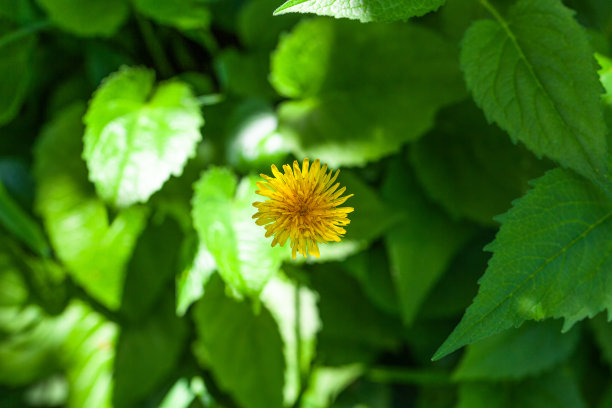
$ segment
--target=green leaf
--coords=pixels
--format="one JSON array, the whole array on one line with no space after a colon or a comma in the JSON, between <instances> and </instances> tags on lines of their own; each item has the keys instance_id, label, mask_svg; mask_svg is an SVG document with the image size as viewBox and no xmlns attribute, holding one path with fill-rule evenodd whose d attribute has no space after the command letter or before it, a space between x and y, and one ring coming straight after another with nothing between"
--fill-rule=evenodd
<instances>
[{"instance_id":1,"label":"green leaf","mask_svg":"<svg viewBox=\"0 0 612 408\"><path fill-rule=\"evenodd\" d=\"M196 304L193 316L195 322L198 339L194 345L194 350L202 366L209 368L220 387L231 394L240 405L246 408L283 408L283 391L285 363L282 352L283 343L274 319L265 307L261 307L258 314L254 314L253 309L247 302L240 302L225 296L222 280L215 276L207 284L203 298Z\"/></svg>"},{"instance_id":2,"label":"green leaf","mask_svg":"<svg viewBox=\"0 0 612 408\"><path fill-rule=\"evenodd\" d=\"M434 355L434 359L438 359L463 346L511 327L519 327L524 321L565 317L564 330L568 330L576 321L593 316L604 309L612 307L605 283L610 277L612 248L608 239L612 231L612 202L595 187L570 171L555 169L533 182L533 189L524 197L516 201L513 208L506 214L498 218L502 225L495 239L486 249L493 252L487 271L480 281L479 293L454 331Z\"/></svg>"},{"instance_id":3,"label":"green leaf","mask_svg":"<svg viewBox=\"0 0 612 408\"><path fill-rule=\"evenodd\" d=\"M331 166L350 165L361 165L398 150L403 143L417 139L432 126L436 110L464 97L464 88L456 62L456 52L451 44L427 28L409 24L374 24L362 25L356 22L318 18L301 22L291 33L282 39L272 57L271 82L279 93L294 100L282 103L279 107L280 128L295 144L294 153L298 156L316 157Z\"/></svg>"},{"instance_id":4,"label":"green leaf","mask_svg":"<svg viewBox=\"0 0 612 408\"><path fill-rule=\"evenodd\" d=\"M397 223L402 218L403 214L400 210L388 205L378 192L360 178L358 174L349 170L341 170L338 181L346 188L347 194L355 194L355 203L349 205L357 207L355 211L349 215L351 221L349 225L346 229L345 239L349 240L364 241L372 241L381 236L384 232Z\"/></svg>"},{"instance_id":5,"label":"green leaf","mask_svg":"<svg viewBox=\"0 0 612 408\"><path fill-rule=\"evenodd\" d=\"M598 72L599 77L602 84L605 90L603 97L602 97L604 101L608 106L612 106L612 59L597 53L596 52L595 57L601 68Z\"/></svg>"},{"instance_id":6,"label":"green leaf","mask_svg":"<svg viewBox=\"0 0 612 408\"><path fill-rule=\"evenodd\" d=\"M278 39L280 34L288 30L299 21L300 17L296 15L274 16L272 13L278 5L278 0L252 0L245 3L238 14L237 29L241 42L251 50L261 50L266 52L269 57L269 52L277 45Z\"/></svg>"},{"instance_id":7,"label":"green leaf","mask_svg":"<svg viewBox=\"0 0 612 408\"><path fill-rule=\"evenodd\" d=\"M50 254L50 248L40 227L13 199L8 193L0 180L0 222L6 229L19 238L35 252L42 256L48 257Z\"/></svg>"},{"instance_id":8,"label":"green leaf","mask_svg":"<svg viewBox=\"0 0 612 408\"><path fill-rule=\"evenodd\" d=\"M138 240L131 259L128 265L125 280L120 312L133 321L138 321L145 318L150 314L150 310L168 288L179 269L179 256L182 234L179 226L172 218L166 218L161 222L156 222L154 217Z\"/></svg>"},{"instance_id":9,"label":"green leaf","mask_svg":"<svg viewBox=\"0 0 612 408\"><path fill-rule=\"evenodd\" d=\"M67 108L44 128L34 152L35 160L34 173L37 184L36 209L43 219L45 228L58 258L67 266L72 277L92 296L111 309L117 309L120 304L126 265L130 257L137 238L145 225L147 211L140 207L132 207L119 212L111 223L109 214L103 202L96 197L88 181L85 164L81 159L83 127L81 121L84 109L79 103Z\"/></svg>"},{"instance_id":10,"label":"green leaf","mask_svg":"<svg viewBox=\"0 0 612 408\"><path fill-rule=\"evenodd\" d=\"M108 321L98 314L92 311L87 305L74 301L62 316L62 321L58 324L58 328L69 327L69 332L58 353L66 363L66 375L69 385L69 392L67 408L79 408L83 407L100 408L112 408L111 398L113 387L113 365L115 357L115 346L118 330L117 325Z\"/></svg>"},{"instance_id":11,"label":"green leaf","mask_svg":"<svg viewBox=\"0 0 612 408\"><path fill-rule=\"evenodd\" d=\"M214 258L203 243L198 244L196 236L193 243L194 247L194 253L187 264L176 277L176 313L180 316L184 315L191 304L199 299L204 293L204 287L216 269L216 264Z\"/></svg>"},{"instance_id":12,"label":"green leaf","mask_svg":"<svg viewBox=\"0 0 612 408\"><path fill-rule=\"evenodd\" d=\"M601 354L610 367L612 364L612 325L606 318L604 314L600 314L589 322L594 334L594 337L601 351Z\"/></svg>"},{"instance_id":13,"label":"green leaf","mask_svg":"<svg viewBox=\"0 0 612 408\"><path fill-rule=\"evenodd\" d=\"M528 181L542 175L550 166L549 161L539 161L528 151L521 146L514 145L496 126L487 124L479 110L471 103L462 103L444 111L439 115L436 129L418 141L411 151L411 158L417 177L429 196L455 217L469 219L485 225L497 225L492 218L510 209L512 200L525 194L528 189Z\"/></svg>"},{"instance_id":14,"label":"green leaf","mask_svg":"<svg viewBox=\"0 0 612 408\"><path fill-rule=\"evenodd\" d=\"M379 352L395 350L400 345L401 325L399 321L373 307L366 297L356 281L344 272L341 264L336 262L312 265L309 270L312 287L319 295L318 307L322 325L318 338L317 356L319 361L327 365L342 365L358 362L365 362L371 360Z\"/></svg>"},{"instance_id":15,"label":"green leaf","mask_svg":"<svg viewBox=\"0 0 612 408\"><path fill-rule=\"evenodd\" d=\"M383 193L389 204L402 211L403 220L385 234L385 242L391 266L391 272L399 299L402 317L406 324L412 324L426 296L446 270L452 258L466 242L472 233L472 228L468 225L454 222L443 212L428 202L423 195L414 177L402 162L396 159L390 163L383 187Z\"/></svg>"},{"instance_id":16,"label":"green leaf","mask_svg":"<svg viewBox=\"0 0 612 408\"><path fill-rule=\"evenodd\" d=\"M17 114L27 94L32 74L32 63L31 58L36 40L23 29L20 31L9 31L5 25L1 23L0 30L0 78L0 125L10 122Z\"/></svg>"},{"instance_id":17,"label":"green leaf","mask_svg":"<svg viewBox=\"0 0 612 408\"><path fill-rule=\"evenodd\" d=\"M160 24L167 25L183 30L188 30L208 28L210 21L210 13L207 7L207 1L197 0L167 0L163 1L153 0L132 0L137 11L151 18Z\"/></svg>"},{"instance_id":18,"label":"green leaf","mask_svg":"<svg viewBox=\"0 0 612 408\"><path fill-rule=\"evenodd\" d=\"M61 28L76 35L85 37L98 36L108 37L113 35L123 23L128 16L129 9L126 0L36 0L39 5L45 10L52 22Z\"/></svg>"},{"instance_id":19,"label":"green leaf","mask_svg":"<svg viewBox=\"0 0 612 408\"><path fill-rule=\"evenodd\" d=\"M268 53L254 52L242 52L234 48L227 48L216 57L214 67L220 82L224 91L230 94L245 97L257 97L266 100L278 99L278 96L266 79L269 73L269 57Z\"/></svg>"},{"instance_id":20,"label":"green leaf","mask_svg":"<svg viewBox=\"0 0 612 408\"><path fill-rule=\"evenodd\" d=\"M353 276L360 284L365 294L372 303L381 310L392 315L399 315L399 304L397 295L390 271L389 262L386 255L385 248L381 245L377 245L367 251L363 251L346 259L343 263L343 269Z\"/></svg>"},{"instance_id":21,"label":"green leaf","mask_svg":"<svg viewBox=\"0 0 612 408\"><path fill-rule=\"evenodd\" d=\"M580 394L577 383L571 374L565 369L557 370L537 378L515 383L502 383L498 384L480 383L466 383L459 386L459 403L456 408L513 408L517 407L526 408L539 408L543 407L558 408L585 408L586 406Z\"/></svg>"},{"instance_id":22,"label":"green leaf","mask_svg":"<svg viewBox=\"0 0 612 408\"><path fill-rule=\"evenodd\" d=\"M460 363L453 374L453 378L460 381L473 380L493 381L498 380L519 379L541 373L567 359L576 347L580 336L580 331L576 328L565 334L560 333L561 326L558 321L548 320L543 322L525 324L518 329L505 331L469 346Z\"/></svg>"},{"instance_id":23,"label":"green leaf","mask_svg":"<svg viewBox=\"0 0 612 408\"><path fill-rule=\"evenodd\" d=\"M169 296L165 296L161 301L158 307L136 325L123 328L118 341L114 369L114 387L113 402L115 407L135 407L140 400L149 395L171 374L181 355L187 338L187 325L185 320L179 320L174 313L173 299L172 292L168 292Z\"/></svg>"},{"instance_id":24,"label":"green leaf","mask_svg":"<svg viewBox=\"0 0 612 408\"><path fill-rule=\"evenodd\" d=\"M277 273L283 258L288 254L288 247L271 247L271 240L265 238L265 229L256 225L251 216L256 212L251 204L259 199L255 193L258 177L245 177L238 187L235 175L225 168L212 168L203 174L201 178L194 186L195 193L192 204L192 214L195 228L200 238L215 259L219 273L228 285L243 294L257 296L269 279Z\"/></svg>"},{"instance_id":25,"label":"green leaf","mask_svg":"<svg viewBox=\"0 0 612 408\"><path fill-rule=\"evenodd\" d=\"M316 336L321 326L316 305L316 295L307 287L296 284L281 276L273 279L267 284L261 295L261 301L268 309L278 325L284 346L283 351L285 362L284 406L292 406L295 402L303 385L302 380L310 371L311 363L315 354Z\"/></svg>"},{"instance_id":26,"label":"green leaf","mask_svg":"<svg viewBox=\"0 0 612 408\"><path fill-rule=\"evenodd\" d=\"M425 319L457 318L461 316L477 294L478 288L477 280L485 273L490 254L482 250L486 244L492 240L493 235L487 232L478 235L459 250L449 264L448 269L432 289L420 308L419 317Z\"/></svg>"},{"instance_id":27,"label":"green leaf","mask_svg":"<svg viewBox=\"0 0 612 408\"><path fill-rule=\"evenodd\" d=\"M364 22L384 21L385 22L403 20L435 11L444 4L446 0L382 0L384 1L367 0L357 3L352 2L349 0L288 0L273 13L276 15L294 12L305 13L312 13L324 16L332 16L338 18L347 18Z\"/></svg>"},{"instance_id":28,"label":"green leaf","mask_svg":"<svg viewBox=\"0 0 612 408\"><path fill-rule=\"evenodd\" d=\"M606 152L606 128L599 103L602 88L597 79L595 64L586 34L572 16L572 11L564 7L560 0L520 0L510 10L506 20L487 1L483 2L496 19L477 21L466 33L462 44L461 63L467 82L476 102L484 111L487 117L509 133L513 141L520 140L537 155L544 155L571 169L595 181L607 173Z\"/></svg>"},{"instance_id":29,"label":"green leaf","mask_svg":"<svg viewBox=\"0 0 612 408\"><path fill-rule=\"evenodd\" d=\"M200 128L204 122L196 100L187 84L177 81L162 82L153 92L154 72L143 68L129 68L125 67L105 79L94 95L84 118L86 126L83 155L89 168L89 179L95 184L99 196L120 208L139 202L146 202L151 195L158 190L171 175L180 176L187 159L194 155L196 146L201 138Z\"/></svg>"},{"instance_id":30,"label":"green leaf","mask_svg":"<svg viewBox=\"0 0 612 408\"><path fill-rule=\"evenodd\" d=\"M347 387L363 374L364 369L362 365L358 364L353 364L337 367L315 367L312 372L309 385L303 396L301 408L325 408L330 407L340 392Z\"/></svg>"}]
</instances>

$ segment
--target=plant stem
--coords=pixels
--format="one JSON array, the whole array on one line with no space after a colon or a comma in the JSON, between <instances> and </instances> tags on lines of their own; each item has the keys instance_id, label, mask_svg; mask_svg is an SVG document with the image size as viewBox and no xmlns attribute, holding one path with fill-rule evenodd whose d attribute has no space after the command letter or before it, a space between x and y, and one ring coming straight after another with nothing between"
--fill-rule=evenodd
<instances>
[{"instance_id":1,"label":"plant stem","mask_svg":"<svg viewBox=\"0 0 612 408\"><path fill-rule=\"evenodd\" d=\"M136 20L147 48L161 76L167 78L172 76L173 71L162 46L154 33L152 25L148 20L137 15Z\"/></svg>"},{"instance_id":2,"label":"plant stem","mask_svg":"<svg viewBox=\"0 0 612 408\"><path fill-rule=\"evenodd\" d=\"M449 373L437 370L417 369L410 369L390 367L374 367L367 372L367 376L372 382L391 383L404 383L422 385L443 385L452 383Z\"/></svg>"},{"instance_id":3,"label":"plant stem","mask_svg":"<svg viewBox=\"0 0 612 408\"><path fill-rule=\"evenodd\" d=\"M43 30L51 26L50 22L47 19L42 21L36 22L26 26L20 28L0 38L0 48L4 47L11 43L20 39L27 36Z\"/></svg>"}]
</instances>

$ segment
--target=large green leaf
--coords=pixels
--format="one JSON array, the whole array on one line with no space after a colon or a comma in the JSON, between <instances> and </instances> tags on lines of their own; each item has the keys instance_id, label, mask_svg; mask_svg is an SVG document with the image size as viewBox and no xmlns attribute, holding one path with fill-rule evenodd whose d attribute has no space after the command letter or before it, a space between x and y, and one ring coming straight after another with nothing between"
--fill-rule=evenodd
<instances>
[{"instance_id":1,"label":"large green leaf","mask_svg":"<svg viewBox=\"0 0 612 408\"><path fill-rule=\"evenodd\" d=\"M285 364L282 351L283 345L278 327L270 313L265 307L261 307L258 314L254 314L252 306L245 302L240 302L226 296L222 281L215 275L206 286L205 294L195 306L193 317L196 324L198 339L194 345L194 350L202 366L210 369L221 388L232 394L238 403L245 408L283 408L283 389Z\"/></svg>"},{"instance_id":2,"label":"large green leaf","mask_svg":"<svg viewBox=\"0 0 612 408\"><path fill-rule=\"evenodd\" d=\"M549 161L539 161L522 146L515 146L495 125L488 125L480 111L471 102L459 104L445 110L439 115L436 128L417 142L411 152L411 157L417 177L430 197L456 217L463 217L487 225L495 225L493 217L505 212L510 208L512 200L523 195L528 190L528 181L542 175L550 166Z\"/></svg>"},{"instance_id":3,"label":"large green leaf","mask_svg":"<svg viewBox=\"0 0 612 408\"><path fill-rule=\"evenodd\" d=\"M373 24L363 25L356 22L317 18L301 22L288 36L284 36L272 57L271 82L278 92L295 100L282 103L278 110L281 129L295 144L294 152L299 156L317 157L331 166L348 165L360 165L396 151L405 142L417 139L432 126L435 113L439 108L462 98L465 93L456 61L456 51L452 45L427 28L409 24Z\"/></svg>"},{"instance_id":4,"label":"large green leaf","mask_svg":"<svg viewBox=\"0 0 612 408\"><path fill-rule=\"evenodd\" d=\"M155 217L143 232L136 245L131 259L128 265L121 305L121 313L133 321L137 321L145 318L163 293L168 291L169 286L178 271L179 263L179 254L182 236L179 225L172 219L168 217L161 222L156 222Z\"/></svg>"},{"instance_id":5,"label":"large green leaf","mask_svg":"<svg viewBox=\"0 0 612 408\"><path fill-rule=\"evenodd\" d=\"M607 173L606 152L606 128L599 103L602 87L597 78L595 61L586 34L572 16L572 11L564 7L560 0L520 0L510 10L507 18L502 17L487 1L483 2L496 19L478 21L469 28L462 43L461 63L469 89L489 120L495 122L510 134L513 141L520 140L537 155L544 155L596 181Z\"/></svg>"},{"instance_id":6,"label":"large green leaf","mask_svg":"<svg viewBox=\"0 0 612 408\"><path fill-rule=\"evenodd\" d=\"M4 23L0 21L0 125L8 122L12 120L18 112L26 96L32 73L31 55L33 51L35 40L31 35L19 36L16 32L8 30Z\"/></svg>"},{"instance_id":7,"label":"large green leaf","mask_svg":"<svg viewBox=\"0 0 612 408\"><path fill-rule=\"evenodd\" d=\"M257 177L245 177L238 187L236 177L229 170L221 168L213 168L204 173L194 187L193 207L192 214L195 228L200 238L215 259L219 273L229 286L244 294L256 295L262 290L266 283L278 270L282 260L288 253L288 247L271 247L271 240L265 238L265 229L257 226L250 216L256 212L252 205L260 197L255 194Z\"/></svg>"},{"instance_id":8,"label":"large green leaf","mask_svg":"<svg viewBox=\"0 0 612 408\"><path fill-rule=\"evenodd\" d=\"M153 193L161 188L163 184L171 175L179 177L188 158L194 155L196 146L201 138L200 127L204 123L197 102L188 85L179 81L171 81L160 84L153 92L154 72L141 68L124 68L104 80L94 95L84 118L86 126L83 155L89 168L89 179L95 184L99 196L120 208L138 202L146 202Z\"/></svg>"},{"instance_id":9,"label":"large green leaf","mask_svg":"<svg viewBox=\"0 0 612 408\"><path fill-rule=\"evenodd\" d=\"M526 408L586 408L575 379L567 370L561 369L537 378L515 383L502 383L498 384L480 383L470 383L462 384L459 389L459 403L456 408L513 408L517 407Z\"/></svg>"},{"instance_id":10,"label":"large green leaf","mask_svg":"<svg viewBox=\"0 0 612 408\"><path fill-rule=\"evenodd\" d=\"M170 375L183 351L187 334L187 321L178 319L174 313L173 294L170 290L156 308L136 325L124 327L119 336L114 367L114 384L113 405L118 408L123 407L134 407L142 399L154 391L157 386Z\"/></svg>"},{"instance_id":11,"label":"large green leaf","mask_svg":"<svg viewBox=\"0 0 612 408\"><path fill-rule=\"evenodd\" d=\"M67 108L44 128L34 152L35 160L34 170L37 186L36 209L43 219L45 228L57 256L68 268L73 278L91 295L111 309L117 309L120 303L125 273L125 266L130 257L137 238L145 224L147 212L141 207L132 207L119 212L111 222L109 214L103 202L96 197L91 186L88 182L85 164L81 159L83 127L81 121L84 109L79 103Z\"/></svg>"},{"instance_id":12,"label":"large green leaf","mask_svg":"<svg viewBox=\"0 0 612 408\"><path fill-rule=\"evenodd\" d=\"M361 22L388 21L406 20L411 17L420 16L438 9L447 0L366 0L356 3L349 0L288 0L275 11L275 15L294 12L307 13L314 13L319 15L360 20Z\"/></svg>"},{"instance_id":13,"label":"large green leaf","mask_svg":"<svg viewBox=\"0 0 612 408\"><path fill-rule=\"evenodd\" d=\"M410 171L400 160L397 159L390 163L383 187L383 194L389 204L398 209L402 209L403 217L401 222L389 230L385 235L385 241L391 265L391 272L399 298L401 314L406 325L412 323L423 301L447 268L453 256L467 240L472 232L470 225L454 222L443 212L427 201Z\"/></svg>"},{"instance_id":14,"label":"large green leaf","mask_svg":"<svg viewBox=\"0 0 612 408\"><path fill-rule=\"evenodd\" d=\"M318 337L317 350L318 361L328 365L343 365L358 362L367 362L371 360L379 353L396 349L400 345L401 327L400 319L395 319L372 306L355 280L344 272L339 262L312 265L309 271L312 287L319 295L318 306L322 324L321 330Z\"/></svg>"},{"instance_id":15,"label":"large green leaf","mask_svg":"<svg viewBox=\"0 0 612 408\"><path fill-rule=\"evenodd\" d=\"M541 323L526 323L518 329L510 330L500 333L468 347L465 355L453 374L454 379L462 381L469 380L477 380L488 381L510 379L519 379L546 371L569 357L577 345L580 332L577 327L565 334L560 333L561 326L558 321L549 320Z\"/></svg>"},{"instance_id":16,"label":"large green leaf","mask_svg":"<svg viewBox=\"0 0 612 408\"><path fill-rule=\"evenodd\" d=\"M63 29L74 34L87 37L94 36L103 36L107 37L113 35L123 23L128 16L129 8L126 0L36 0L39 5L46 11L50 19L57 25Z\"/></svg>"},{"instance_id":17,"label":"large green leaf","mask_svg":"<svg viewBox=\"0 0 612 408\"><path fill-rule=\"evenodd\" d=\"M612 235L612 202L595 187L576 174L566 170L556 169L533 182L533 189L524 197L516 201L513 208L506 214L498 218L502 225L494 241L486 249L493 252L487 271L480 281L479 293L459 324L433 357L437 359L465 345L512 327L519 327L524 321L565 317L564 330L569 329L576 321L593 316L604 309L612 308L612 303L606 287L612 278L612 247L608 238Z\"/></svg>"},{"instance_id":18,"label":"large green leaf","mask_svg":"<svg viewBox=\"0 0 612 408\"><path fill-rule=\"evenodd\" d=\"M182 30L186 30L207 28L210 22L210 13L206 5L207 1L199 0L166 0L162 1L152 0L132 0L136 10L153 19L158 23L175 27Z\"/></svg>"}]
</instances>

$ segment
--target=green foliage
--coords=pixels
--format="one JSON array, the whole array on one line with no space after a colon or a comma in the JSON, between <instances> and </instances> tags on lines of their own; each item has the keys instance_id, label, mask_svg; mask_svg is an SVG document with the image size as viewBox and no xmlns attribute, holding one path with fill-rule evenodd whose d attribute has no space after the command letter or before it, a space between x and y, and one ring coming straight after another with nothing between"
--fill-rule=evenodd
<instances>
[{"instance_id":1,"label":"green foliage","mask_svg":"<svg viewBox=\"0 0 612 408\"><path fill-rule=\"evenodd\" d=\"M109 214L102 201L96 197L87 181L87 171L84 163L81 159L83 127L80 120L84 112L82 105L73 105L60 113L43 131L35 151L36 165L34 171L37 183L37 198L36 207L43 220L52 245L58 257L68 268L74 279L78 282L93 296L108 307L114 309L119 308L126 265L138 236L143 228L146 220L146 209L138 207L131 207L119 212L111 222L109 218Z\"/></svg>"},{"instance_id":2,"label":"green foliage","mask_svg":"<svg viewBox=\"0 0 612 408\"><path fill-rule=\"evenodd\" d=\"M244 178L238 186L236 178L228 169L214 168L204 173L194 187L193 212L194 224L200 238L214 258L220 274L229 286L244 294L257 295L263 288L268 280L277 273L281 262L288 252L279 247L271 247L270 242L263 239L265 230L256 226L250 216L255 212L251 204L259 198L255 193L255 177Z\"/></svg>"},{"instance_id":3,"label":"green foliage","mask_svg":"<svg viewBox=\"0 0 612 408\"><path fill-rule=\"evenodd\" d=\"M517 379L540 373L552 367L569 356L577 344L579 332L576 327L564 336L559 336L560 326L557 322L549 320L538 324L525 324L518 329L506 331L469 346L461 362L452 376L458 380L490 380Z\"/></svg>"},{"instance_id":4,"label":"green foliage","mask_svg":"<svg viewBox=\"0 0 612 408\"><path fill-rule=\"evenodd\" d=\"M507 17L503 17L486 1L482 2L496 19L479 21L473 24L466 33L462 43L461 63L468 87L472 92L476 103L481 106L489 120L497 123L500 127L508 132L513 141L519 140L537 155L544 155L596 181L607 173L606 152L606 128L598 104L598 96L603 89L597 79L595 65L586 34L572 17L572 12L561 4L560 0L545 0L536 2L529 0L518 1L510 10ZM571 38L571 43L567 42L566 38Z\"/></svg>"},{"instance_id":5,"label":"green foliage","mask_svg":"<svg viewBox=\"0 0 612 408\"><path fill-rule=\"evenodd\" d=\"M0 407L133 408L345 408L612 407L612 274L612 170L608 144L612 139L612 3L608 0L91 0L0 0ZM292 259L289 242L279 248L253 220L260 176L305 157L341 170L337 181L350 195L350 221L340 242L320 243L320 256ZM299 215L308 216L313 201L304 201ZM295 220L294 231L318 233Z\"/></svg>"},{"instance_id":6,"label":"green foliage","mask_svg":"<svg viewBox=\"0 0 612 408\"><path fill-rule=\"evenodd\" d=\"M416 316L421 304L434 285L447 268L452 257L469 238L471 231L470 226L453 222L448 216L427 202L420 191L413 174L397 159L389 167L383 190L384 197L397 208L403 208L403 219L398 225L389 230L385 237L386 244L391 266L391 271L399 299L403 319L406 324L411 324Z\"/></svg>"},{"instance_id":7,"label":"green foliage","mask_svg":"<svg viewBox=\"0 0 612 408\"><path fill-rule=\"evenodd\" d=\"M0 105L0 125L8 122L14 118L26 97L32 74L32 68L31 61L35 40L35 38L26 31L21 32L13 29L12 25L0 19L0 51L4 57L0 60Z\"/></svg>"},{"instance_id":8,"label":"green foliage","mask_svg":"<svg viewBox=\"0 0 612 408\"><path fill-rule=\"evenodd\" d=\"M575 380L569 373L556 371L537 378L509 384L496 384L468 383L460 387L458 408L468 408L493 407L508 408L517 406L529 408L543 407L568 408L584 408L585 404L581 396Z\"/></svg>"},{"instance_id":9,"label":"green foliage","mask_svg":"<svg viewBox=\"0 0 612 408\"><path fill-rule=\"evenodd\" d=\"M39 5L45 10L52 22L62 29L80 36L103 36L108 37L115 33L124 22L128 15L129 6L127 0L90 0L86 2L78 0L36 0Z\"/></svg>"},{"instance_id":10,"label":"green foliage","mask_svg":"<svg viewBox=\"0 0 612 408\"><path fill-rule=\"evenodd\" d=\"M295 139L295 153L299 156L317 157L332 166L360 165L397 151L403 143L417 139L432 126L435 113L441 107L462 98L462 87L453 46L430 29L410 24L393 25L387 24L360 25L359 23L318 18L302 22L287 36L282 39L272 57L271 82L279 93L294 100L281 103L278 112L281 128ZM379 103L376 95L385 94L385 104ZM409 49L403 44L413 44Z\"/></svg>"},{"instance_id":11,"label":"green foliage","mask_svg":"<svg viewBox=\"0 0 612 408\"><path fill-rule=\"evenodd\" d=\"M460 323L436 354L434 358L439 358L462 346L511 327L519 327L524 321L565 317L565 331L577 321L611 307L606 290L598 284L606 281L610 253L609 242L601 238L610 235L610 199L592 185L584 182L582 178L566 170L557 169L551 171L533 183L533 189L524 197L516 201L514 207L498 220L503 224L494 241L486 248L493 253L486 273L480 281L479 294L467 311Z\"/></svg>"},{"instance_id":12,"label":"green foliage","mask_svg":"<svg viewBox=\"0 0 612 408\"><path fill-rule=\"evenodd\" d=\"M238 302L226 296L221 279L215 278L208 283L204 296L196 306L194 313L194 318L200 339L194 346L196 354L201 365L210 368L221 386L235 397L245 408L275 408L283 406L284 360L282 352L282 341L276 323L267 309L263 307L255 314L252 307L246 302Z\"/></svg>"},{"instance_id":13,"label":"green foliage","mask_svg":"<svg viewBox=\"0 0 612 408\"><path fill-rule=\"evenodd\" d=\"M346 0L339 1L325 0L289 0L276 10L274 14L282 14L290 12L311 13L326 16L332 16L338 18L346 18L358 20L362 22L407 20L409 17L420 16L438 9L447 0L411 0L405 1L393 0L377 1L367 0L357 4L352 3Z\"/></svg>"}]
</instances>

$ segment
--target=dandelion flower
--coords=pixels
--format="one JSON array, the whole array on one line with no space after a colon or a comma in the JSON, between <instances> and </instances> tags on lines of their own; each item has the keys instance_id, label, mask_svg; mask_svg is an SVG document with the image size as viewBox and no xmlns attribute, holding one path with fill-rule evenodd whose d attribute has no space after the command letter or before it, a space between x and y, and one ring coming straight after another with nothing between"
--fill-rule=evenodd
<instances>
[{"instance_id":1,"label":"dandelion flower","mask_svg":"<svg viewBox=\"0 0 612 408\"><path fill-rule=\"evenodd\" d=\"M288 238L291 242L292 256L295 260L297 251L305 257L309 255L320 256L318 244L333 241L339 242L341 237L347 232L342 228L351 222L346 215L354 210L350 207L338 207L354 194L342 197L347 187L338 188L340 183L334 184L339 174L339 169L333 174L332 169L327 174L327 165L322 166L318 158L309 168L309 159L304 159L301 169L298 161L294 161L293 166L283 165L284 174L279 171L275 165L270 166L274 177L260 174L265 180L257 183L257 194L269 198L265 201L252 203L259 211L253 215L257 225L265 225L266 237L274 236L272 243L273 248L276 244L284 246Z\"/></svg>"}]
</instances>

